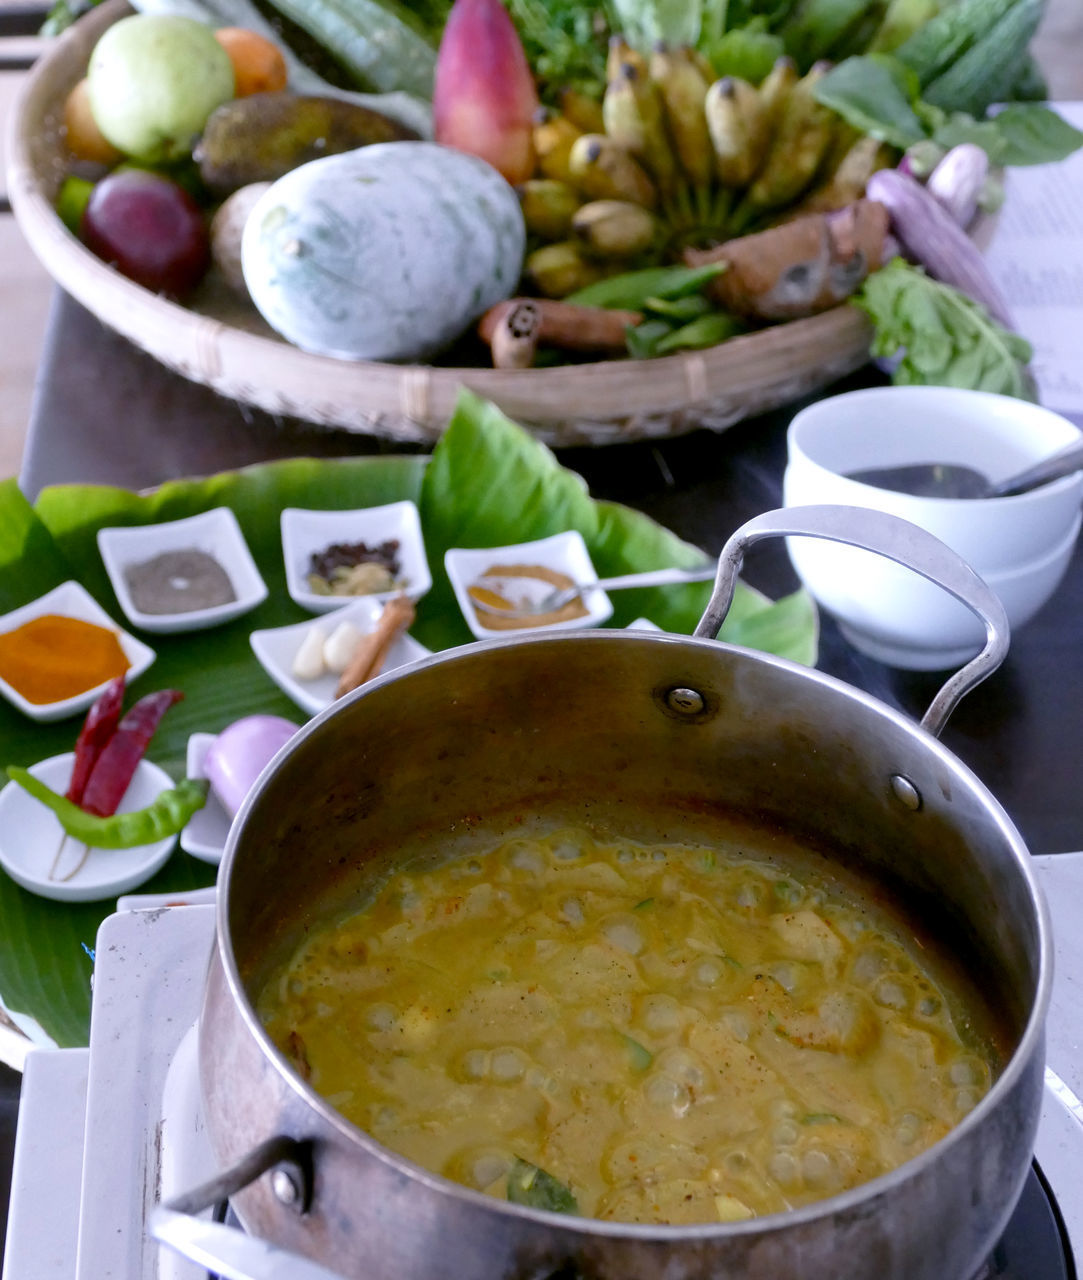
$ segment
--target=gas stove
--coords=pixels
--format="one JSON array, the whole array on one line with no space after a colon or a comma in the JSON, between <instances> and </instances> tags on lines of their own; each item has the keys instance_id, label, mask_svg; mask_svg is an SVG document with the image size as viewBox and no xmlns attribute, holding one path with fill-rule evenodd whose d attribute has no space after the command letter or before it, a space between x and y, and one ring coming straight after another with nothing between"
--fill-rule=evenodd
<instances>
[{"instance_id":1,"label":"gas stove","mask_svg":"<svg viewBox=\"0 0 1083 1280\"><path fill-rule=\"evenodd\" d=\"M213 905L155 906L136 896L105 921L97 939L91 1042L87 1050L36 1049L28 1055L22 1092L3 1280L209 1280L207 1271L158 1245L145 1228L153 1206L212 1177L216 1169L202 1121L195 1055L195 1028L214 931ZM1034 1162L1016 1212L993 1256L974 1280L1082 1280L1083 1268L1083 937L1083 852L1034 859L1053 917L1056 977L1048 1025L1046 1088Z\"/></svg>"}]
</instances>

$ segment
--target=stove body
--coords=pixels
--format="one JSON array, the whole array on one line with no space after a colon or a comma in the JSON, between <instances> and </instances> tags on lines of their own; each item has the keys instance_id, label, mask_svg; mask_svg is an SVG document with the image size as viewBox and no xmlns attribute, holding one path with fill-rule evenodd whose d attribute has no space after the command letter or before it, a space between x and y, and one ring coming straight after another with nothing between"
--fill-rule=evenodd
<instances>
[{"instance_id":1,"label":"stove body","mask_svg":"<svg viewBox=\"0 0 1083 1280\"><path fill-rule=\"evenodd\" d=\"M22 1094L3 1280L209 1280L207 1271L159 1246L146 1231L147 1218L156 1203L198 1185L217 1172L202 1121L194 1032L214 933L214 907L198 905L121 911L106 920L98 937L91 1041L88 1050L36 1050L28 1056ZM1054 991L1048 1026L1046 1087L1034 1166L1011 1224L977 1280L1083 1280L1083 929L1083 852L1034 859L1050 905L1056 953Z\"/></svg>"}]
</instances>

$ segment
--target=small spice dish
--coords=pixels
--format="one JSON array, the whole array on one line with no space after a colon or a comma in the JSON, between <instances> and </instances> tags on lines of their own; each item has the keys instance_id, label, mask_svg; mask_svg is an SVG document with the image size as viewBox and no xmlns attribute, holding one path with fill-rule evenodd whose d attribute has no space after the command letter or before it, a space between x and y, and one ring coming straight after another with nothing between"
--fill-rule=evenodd
<instances>
[{"instance_id":1,"label":"small spice dish","mask_svg":"<svg viewBox=\"0 0 1083 1280\"><path fill-rule=\"evenodd\" d=\"M14 881L30 892L59 901L88 902L114 898L147 881L166 863L177 841L174 835L153 843L125 849L91 849L81 867L67 880L60 878L78 863L86 847L65 834L55 814L13 781L0 789L0 864ZM138 765L117 812L129 812L146 807L175 783L159 766L143 758ZM30 767L29 772L55 791L63 794L70 780L75 753L69 752L43 760ZM64 841L65 845L55 870L56 878L50 880L50 871Z\"/></svg>"},{"instance_id":2,"label":"small spice dish","mask_svg":"<svg viewBox=\"0 0 1083 1280\"><path fill-rule=\"evenodd\" d=\"M74 580L69 580L31 602L0 617L0 635L5 635L33 619L54 615L81 620L113 631L129 664L125 679L130 682L146 671L156 657L154 650L117 625L114 621L81 584ZM19 710L32 719L44 722L64 719L88 708L106 686L108 678L98 682L78 694L45 702L31 701L0 676L0 692Z\"/></svg>"},{"instance_id":3,"label":"small spice dish","mask_svg":"<svg viewBox=\"0 0 1083 1280\"><path fill-rule=\"evenodd\" d=\"M416 602L431 589L432 579L425 551L418 510L415 503L406 500L377 507L346 510L325 510L286 508L281 513L281 533L288 593L295 602L312 613L339 609L360 597L383 602L402 591ZM396 585L384 590L353 594L329 594L311 589L309 578L312 559L333 545L377 547L388 541L396 541L394 580Z\"/></svg>"},{"instance_id":4,"label":"small spice dish","mask_svg":"<svg viewBox=\"0 0 1083 1280\"><path fill-rule=\"evenodd\" d=\"M182 849L197 859L217 865L221 860L231 825L231 819L212 788L208 792L205 805L192 816L180 833L179 842ZM204 761L208 751L218 735L210 733L193 733L187 741L186 773L189 778L205 779Z\"/></svg>"},{"instance_id":5,"label":"small spice dish","mask_svg":"<svg viewBox=\"0 0 1083 1280\"><path fill-rule=\"evenodd\" d=\"M303 644L311 642L314 628L320 628L328 638L342 623L353 623L361 633L372 632L385 606L376 597L361 597L343 606L331 617L251 633L250 641L254 654L274 682L301 708L311 715L317 714L334 701L339 675L328 671L312 679L301 679L293 672L294 663ZM428 656L431 651L405 632L392 642L380 674Z\"/></svg>"},{"instance_id":6,"label":"small spice dish","mask_svg":"<svg viewBox=\"0 0 1083 1280\"><path fill-rule=\"evenodd\" d=\"M147 632L174 633L203 629L226 623L252 610L266 598L268 590L252 556L232 509L219 507L188 517L157 524L101 528L97 535L98 548L120 605L131 624Z\"/></svg>"},{"instance_id":7,"label":"small spice dish","mask_svg":"<svg viewBox=\"0 0 1083 1280\"><path fill-rule=\"evenodd\" d=\"M492 578L496 592L515 604L521 596L532 600L559 586L592 583L598 578L582 536L576 531L567 531L535 541L483 549L450 548L445 555L445 567L464 618L474 636L483 639L525 629L532 631L578 629L600 625L612 615L613 607L608 595L600 588L585 590L580 598L580 609L568 607L552 618L542 615L529 619L503 619L497 614L479 610L471 599L470 588L485 577ZM542 570L538 576L529 574L530 569ZM514 574L498 573L509 569L516 570Z\"/></svg>"}]
</instances>

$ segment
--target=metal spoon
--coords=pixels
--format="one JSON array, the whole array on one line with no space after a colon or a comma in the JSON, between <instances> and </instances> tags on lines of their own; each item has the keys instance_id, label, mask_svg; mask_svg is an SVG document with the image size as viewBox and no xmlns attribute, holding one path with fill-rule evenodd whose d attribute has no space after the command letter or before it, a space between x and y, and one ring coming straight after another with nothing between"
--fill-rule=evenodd
<instances>
[{"instance_id":1,"label":"metal spoon","mask_svg":"<svg viewBox=\"0 0 1083 1280\"><path fill-rule=\"evenodd\" d=\"M534 617L558 610L585 593L595 589L609 590L626 588L695 583L714 580L718 566L713 563L697 569L670 568L629 574L577 584L564 588L552 588L534 600L524 596L503 606L486 599L486 595L501 595L509 589L521 588L524 583L542 581L525 575L503 576L497 574L485 575L466 588L472 603L477 611L512 620Z\"/></svg>"},{"instance_id":2,"label":"metal spoon","mask_svg":"<svg viewBox=\"0 0 1083 1280\"><path fill-rule=\"evenodd\" d=\"M865 469L844 474L846 478L881 488L923 497L976 499L1009 496L1027 492L1053 480L1083 468L1083 439L1021 472L995 483L977 469L962 465L938 463L925 463L891 467Z\"/></svg>"}]
</instances>

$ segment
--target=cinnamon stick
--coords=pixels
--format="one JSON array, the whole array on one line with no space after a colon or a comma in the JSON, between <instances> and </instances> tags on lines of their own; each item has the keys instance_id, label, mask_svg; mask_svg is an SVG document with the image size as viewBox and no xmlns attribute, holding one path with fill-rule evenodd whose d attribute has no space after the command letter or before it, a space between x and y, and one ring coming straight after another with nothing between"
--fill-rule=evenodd
<instances>
[{"instance_id":1,"label":"cinnamon stick","mask_svg":"<svg viewBox=\"0 0 1083 1280\"><path fill-rule=\"evenodd\" d=\"M484 314L478 324L479 335L492 349L495 367L529 367L524 361L524 350L528 350L531 363L537 345L550 345L569 351L589 354L616 355L626 352L626 328L639 324L644 317L638 312L582 305L554 299L518 297L497 304Z\"/></svg>"},{"instance_id":2,"label":"cinnamon stick","mask_svg":"<svg viewBox=\"0 0 1083 1280\"><path fill-rule=\"evenodd\" d=\"M387 602L373 630L361 637L337 685L335 697L340 698L379 674L391 646L400 634L412 624L416 613L413 603L406 595L397 595Z\"/></svg>"}]
</instances>

